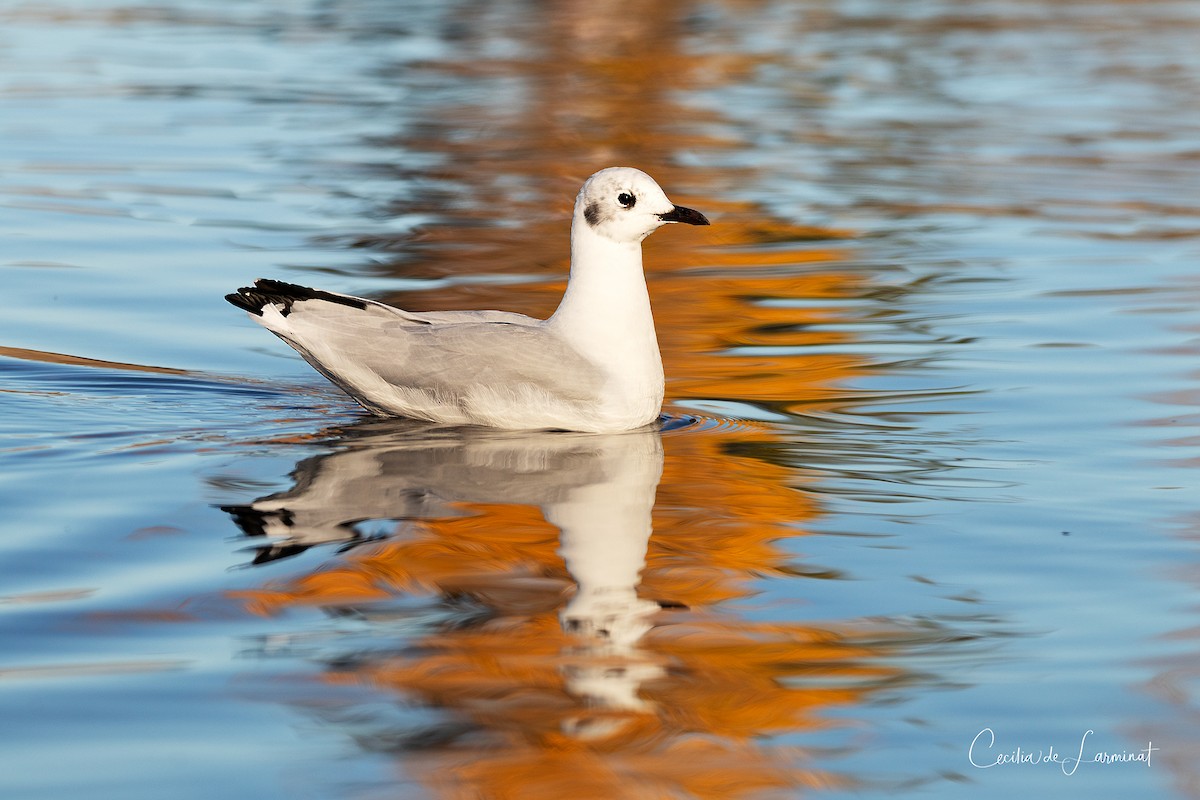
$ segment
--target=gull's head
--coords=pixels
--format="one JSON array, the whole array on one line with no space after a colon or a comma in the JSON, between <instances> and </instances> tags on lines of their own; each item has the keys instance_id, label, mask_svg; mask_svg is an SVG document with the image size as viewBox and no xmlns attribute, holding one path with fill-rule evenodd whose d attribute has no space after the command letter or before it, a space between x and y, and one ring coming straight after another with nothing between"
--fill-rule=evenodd
<instances>
[{"instance_id":1,"label":"gull's head","mask_svg":"<svg viewBox=\"0 0 1200 800\"><path fill-rule=\"evenodd\" d=\"M699 212L673 204L654 180L642 171L627 167L613 167L596 172L584 183L575 204L575 224L583 224L599 235L620 243L638 243L663 224L677 222L695 225L709 225L709 221Z\"/></svg>"}]
</instances>

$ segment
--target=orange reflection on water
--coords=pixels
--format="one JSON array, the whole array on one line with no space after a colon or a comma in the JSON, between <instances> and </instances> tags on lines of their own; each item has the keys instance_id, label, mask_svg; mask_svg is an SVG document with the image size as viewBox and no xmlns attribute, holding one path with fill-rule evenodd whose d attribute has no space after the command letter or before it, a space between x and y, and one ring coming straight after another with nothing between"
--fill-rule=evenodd
<instances>
[{"instance_id":1,"label":"orange reflection on water","mask_svg":"<svg viewBox=\"0 0 1200 800\"><path fill-rule=\"evenodd\" d=\"M396 598L420 598L459 615L375 653L349 653L324 673L326 682L373 688L398 703L436 712L429 727L379 732L402 768L442 798L754 797L853 783L817 763L802 745L804 733L833 725L829 709L863 703L884 689L912 680L891 656L938 636L886 622L762 623L723 609L723 603L754 594L760 576L787 577L793 557L780 542L803 534L822 511L794 469L736 453L774 442L771 428L742 424L606 437L348 432L338 451L301 471L295 489L235 512L275 546L339 541L361 519L400 519L388 540L356 547L319 569L238 596L264 615L307 604L370 618ZM544 317L552 312L566 283L570 205L581 181L593 170L620 163L649 170L674 200L711 215L712 228L660 231L645 244L645 260L671 400L784 405L838 398L840 387L867 367L851 355L796 356L788 347L853 342L838 301L865 292L864 277L846 268L848 232L815 228L721 197L741 177L736 172L680 168L676 153L727 148L734 144L704 133L707 113L676 100L681 90L728 81L754 66L755 56L699 56L678 47L690 4L650 5L633 14L611 3L563 3L542 23L507 31L522 47L520 60L463 60L442 74L447 80L511 78L527 89L504 104L485 94L448 106L395 144L443 156L434 178L463 189L461 195L398 203L388 211L441 211L443 221L397 238L362 235L347 240L391 261L376 268L404 277L523 276L520 283L456 281L383 299L411 309L500 308Z\"/></svg>"},{"instance_id":2,"label":"orange reflection on water","mask_svg":"<svg viewBox=\"0 0 1200 800\"><path fill-rule=\"evenodd\" d=\"M440 637L417 657L388 659L329 679L372 684L451 712L461 728L448 724L447 741L415 743L403 766L444 797L617 797L638 795L714 798L759 796L764 790L847 785L850 781L805 763L802 748L758 744L764 736L822 726L820 711L833 705L860 702L894 672L855 664L869 653L831 632L790 625L737 630L711 621L680 624L677 633L649 637L637 651L619 656L590 652L568 637L560 637L547 616L511 626L498 624L491 632ZM792 673L842 680L843 687L822 690L788 687L782 682ZM590 682L641 684L638 696L624 705L616 702L617 685L586 695Z\"/></svg>"},{"instance_id":3,"label":"orange reflection on water","mask_svg":"<svg viewBox=\"0 0 1200 800\"><path fill-rule=\"evenodd\" d=\"M376 519L399 516L387 499L411 495L415 486L442 504L440 512L397 523L394 538L353 548L326 567L240 596L255 611L274 614L304 604L370 620L394 598L419 596L437 608L467 610L458 621L393 641L378 652L348 652L327 669L323 680L377 690L405 705L437 711L429 727L379 732L404 770L442 797L610 797L645 791L651 796L747 797L851 782L815 764L797 737L832 725L829 709L865 703L876 693L917 679L895 663L897 654L945 635L886 622L838 621L822 624L753 621L721 609L725 601L752 593L755 575L781 574L789 557L779 544L821 513L809 496L788 487L795 477L776 464L727 454L731 447L769 438L770 432L749 426L603 436L558 434L431 436L368 424L365 432L344 432L349 447L318 461L289 496L260 504L264 510L292 504L291 531L307 529L306 496L320 497L325 509L339 504L338 492L361 493L379 505L359 512ZM495 491L512 493L512 503L474 501ZM494 470L510 473L499 486L481 480ZM371 473L362 460L391 467Z\"/></svg>"}]
</instances>

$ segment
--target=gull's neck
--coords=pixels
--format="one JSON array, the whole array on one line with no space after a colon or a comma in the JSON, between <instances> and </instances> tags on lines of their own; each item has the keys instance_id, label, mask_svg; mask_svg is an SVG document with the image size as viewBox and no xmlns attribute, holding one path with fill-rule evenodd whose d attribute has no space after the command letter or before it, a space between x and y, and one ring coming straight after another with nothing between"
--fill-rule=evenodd
<instances>
[{"instance_id":1,"label":"gull's neck","mask_svg":"<svg viewBox=\"0 0 1200 800\"><path fill-rule=\"evenodd\" d=\"M548 323L582 353L610 373L623 373L637 382L657 381L661 392L662 370L651 308L642 267L641 242L618 242L596 233L577 210L572 223L570 279L562 301Z\"/></svg>"}]
</instances>

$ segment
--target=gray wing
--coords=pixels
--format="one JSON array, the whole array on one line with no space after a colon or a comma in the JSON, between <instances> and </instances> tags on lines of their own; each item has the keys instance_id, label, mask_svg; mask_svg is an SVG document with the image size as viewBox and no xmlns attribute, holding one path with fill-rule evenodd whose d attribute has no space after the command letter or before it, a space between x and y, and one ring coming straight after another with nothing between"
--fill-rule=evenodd
<instances>
[{"instance_id":1,"label":"gray wing","mask_svg":"<svg viewBox=\"0 0 1200 800\"><path fill-rule=\"evenodd\" d=\"M532 325L515 322L486 321L438 323L426 325L397 324L385 325L378 340L367 354L360 351L360 357L366 357L377 374L391 384L432 390L453 395L464 395L473 386L482 385L494 387L524 383L535 386L561 398L583 400L596 395L604 379L600 370L537 320Z\"/></svg>"},{"instance_id":2,"label":"gray wing","mask_svg":"<svg viewBox=\"0 0 1200 800\"><path fill-rule=\"evenodd\" d=\"M525 384L568 402L597 396L603 382L602 372L538 320L504 312L445 312L417 315L387 306L368 305L362 308L314 300L295 304L287 315L264 313L260 322L298 351L317 370L369 407L387 409L386 391L381 384L430 392L447 402L473 394L479 386L495 389Z\"/></svg>"}]
</instances>

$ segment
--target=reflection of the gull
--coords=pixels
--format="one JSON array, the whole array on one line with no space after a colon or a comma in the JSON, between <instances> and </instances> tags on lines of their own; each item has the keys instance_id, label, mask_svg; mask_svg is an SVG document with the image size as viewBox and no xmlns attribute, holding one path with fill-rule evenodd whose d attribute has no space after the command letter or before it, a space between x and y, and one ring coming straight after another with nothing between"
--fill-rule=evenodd
<instances>
[{"instance_id":1,"label":"reflection of the gull","mask_svg":"<svg viewBox=\"0 0 1200 800\"><path fill-rule=\"evenodd\" d=\"M560 615L565 631L580 635L585 642L575 663L565 669L572 690L604 707L637 710L646 706L637 696L639 684L662 674L657 664L640 663L634 644L651 626L648 617L660 609L657 603L637 597L637 587L651 533L651 514L664 463L660 432L651 429L608 435L559 432L510 432L430 426L407 422L371 420L340 432L336 451L306 459L293 471L294 487L244 505L223 507L249 537L266 537L254 562L261 563L296 554L315 545L334 543L355 544L365 540L357 526L372 521L424 520L458 516L463 503L501 503L539 507L545 519L560 530L562 556L578 590Z\"/></svg>"},{"instance_id":2,"label":"reflection of the gull","mask_svg":"<svg viewBox=\"0 0 1200 800\"><path fill-rule=\"evenodd\" d=\"M945 680L904 663L904 655L963 649L989 627L983 617L956 620L852 619L816 624L747 619L716 608L745 573L746 554L762 527L757 517L711 526L732 498L753 496L775 514L774 494L752 495L761 475L732 455L714 472L711 454L758 435L753 431L696 428L669 434L669 457L664 458L663 435L655 430L613 435L502 432L432 427L394 421L369 421L319 437L327 453L299 462L291 490L227 509L250 536L265 542L260 561L325 543L364 544L359 529L385 521L397 531L387 539L361 546L298 576L238 595L262 614L317 603L335 615L378 623L339 629L327 651L308 629L294 636L295 647L323 650L329 686L364 686L405 699L396 709L327 697L318 715L349 730L364 747L393 751L411 773L449 797L616 797L629 786L658 787L644 796L731 797L722 787L746 786L745 797L764 790L853 784L773 740L830 728L829 708L866 705L913 684L940 686ZM408 606L409 598L433 588L437 607ZM769 569L773 551L752 549L754 569ZM639 597L639 591L686 609L662 614L663 605ZM564 566L577 590L563 606ZM263 654L287 656L292 645L284 643ZM653 511L663 541L650 541ZM771 491L790 493L785 483L773 479ZM477 605L459 617L460 600Z\"/></svg>"}]
</instances>

